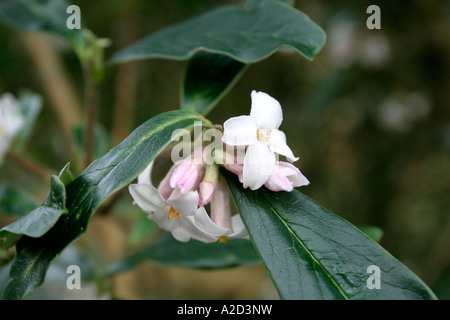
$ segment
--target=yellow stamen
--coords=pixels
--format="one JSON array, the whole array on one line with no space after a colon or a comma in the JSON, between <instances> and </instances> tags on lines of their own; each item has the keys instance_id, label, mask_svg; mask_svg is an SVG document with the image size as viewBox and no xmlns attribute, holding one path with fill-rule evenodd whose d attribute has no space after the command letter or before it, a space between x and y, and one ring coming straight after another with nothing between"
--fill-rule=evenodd
<instances>
[{"instance_id":1,"label":"yellow stamen","mask_svg":"<svg viewBox=\"0 0 450 320\"><path fill-rule=\"evenodd\" d=\"M170 210L169 212L168 219L173 219L171 218L177 219L179 217L180 213L175 210L173 206L170 206Z\"/></svg>"},{"instance_id":2,"label":"yellow stamen","mask_svg":"<svg viewBox=\"0 0 450 320\"><path fill-rule=\"evenodd\" d=\"M221 236L217 238L220 240L217 240L221 243L226 244L227 240L227 236Z\"/></svg>"},{"instance_id":3,"label":"yellow stamen","mask_svg":"<svg viewBox=\"0 0 450 320\"><path fill-rule=\"evenodd\" d=\"M257 137L258 141L262 142L266 142L269 141L269 137L266 133L265 130L259 129L257 131Z\"/></svg>"}]
</instances>

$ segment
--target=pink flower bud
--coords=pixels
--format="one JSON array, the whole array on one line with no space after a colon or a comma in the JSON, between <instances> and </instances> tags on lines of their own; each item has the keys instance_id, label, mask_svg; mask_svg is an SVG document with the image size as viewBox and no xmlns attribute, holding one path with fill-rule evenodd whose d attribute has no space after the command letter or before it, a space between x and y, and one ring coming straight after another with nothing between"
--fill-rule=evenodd
<instances>
[{"instance_id":1,"label":"pink flower bud","mask_svg":"<svg viewBox=\"0 0 450 320\"><path fill-rule=\"evenodd\" d=\"M191 191L197 189L199 184L203 177L204 173L202 167L202 160L203 154L202 150L194 150L194 153L190 156L181 161L181 163L176 166L172 175L171 175L169 183L171 188L178 188L182 193L186 193Z\"/></svg>"},{"instance_id":2,"label":"pink flower bud","mask_svg":"<svg viewBox=\"0 0 450 320\"><path fill-rule=\"evenodd\" d=\"M204 177L199 186L200 187L199 194L199 206L203 206L209 203L213 196L214 192L218 179L218 166L215 164L207 164L205 168L205 173Z\"/></svg>"},{"instance_id":3,"label":"pink flower bud","mask_svg":"<svg viewBox=\"0 0 450 320\"><path fill-rule=\"evenodd\" d=\"M264 185L270 190L275 192L280 191L292 191L294 187L304 186L309 184L309 182L305 176L301 173L299 169L290 163L281 161L277 161L268 179Z\"/></svg>"}]
</instances>

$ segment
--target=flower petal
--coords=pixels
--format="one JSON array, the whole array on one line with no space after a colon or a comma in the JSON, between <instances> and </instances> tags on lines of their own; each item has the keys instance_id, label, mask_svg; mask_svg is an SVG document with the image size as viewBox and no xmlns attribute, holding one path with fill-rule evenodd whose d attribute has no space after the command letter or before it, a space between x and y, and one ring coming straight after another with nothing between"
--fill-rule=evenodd
<instances>
[{"instance_id":1,"label":"flower petal","mask_svg":"<svg viewBox=\"0 0 450 320\"><path fill-rule=\"evenodd\" d=\"M181 242L188 242L192 237L192 233L188 230L179 226L175 228L174 228L171 233L172 233L172 236L177 240Z\"/></svg>"},{"instance_id":2,"label":"flower petal","mask_svg":"<svg viewBox=\"0 0 450 320\"><path fill-rule=\"evenodd\" d=\"M199 199L199 195L197 191L191 191L183 194L176 188L167 201L176 211L186 216L193 215L197 211Z\"/></svg>"},{"instance_id":3,"label":"flower petal","mask_svg":"<svg viewBox=\"0 0 450 320\"><path fill-rule=\"evenodd\" d=\"M163 178L158 187L158 190L164 199L168 199L173 191L175 189L170 186L170 181L171 177L177 166L178 165L174 164L164 178Z\"/></svg>"},{"instance_id":4,"label":"flower petal","mask_svg":"<svg viewBox=\"0 0 450 320\"><path fill-rule=\"evenodd\" d=\"M258 143L251 145L247 148L247 152L244 160L243 175L243 184L244 188L248 187L253 190L260 188L267 180L271 173L275 164L275 156L269 149L267 143Z\"/></svg>"},{"instance_id":5,"label":"flower petal","mask_svg":"<svg viewBox=\"0 0 450 320\"><path fill-rule=\"evenodd\" d=\"M302 186L309 185L309 181L301 172L298 168L291 164L286 162L285 162L280 161L279 164L280 172L286 176L289 180L292 183L293 187L298 187Z\"/></svg>"},{"instance_id":6,"label":"flower petal","mask_svg":"<svg viewBox=\"0 0 450 320\"><path fill-rule=\"evenodd\" d=\"M192 238L196 240L204 242L209 243L217 241L219 237L226 234L230 232L230 230L220 228L213 223L206 212L205 207L200 207L193 216L183 217L179 220L178 226L172 231L172 234L177 240L185 242Z\"/></svg>"},{"instance_id":7,"label":"flower petal","mask_svg":"<svg viewBox=\"0 0 450 320\"><path fill-rule=\"evenodd\" d=\"M241 116L228 119L224 124L224 133L221 141L228 145L234 146L245 145L249 145L257 142L257 135L256 137L257 129L256 122L254 118L249 116Z\"/></svg>"},{"instance_id":8,"label":"flower petal","mask_svg":"<svg viewBox=\"0 0 450 320\"><path fill-rule=\"evenodd\" d=\"M155 161L151 161L147 167L140 173L137 179L138 184L143 184L152 185L151 178L151 173L154 162Z\"/></svg>"},{"instance_id":9,"label":"flower petal","mask_svg":"<svg viewBox=\"0 0 450 320\"><path fill-rule=\"evenodd\" d=\"M293 152L292 151L286 143L286 138L285 133L279 130L275 129L270 131L269 146L269 147L271 151L279 154L284 156L291 162L297 161L299 158L294 156Z\"/></svg>"},{"instance_id":10,"label":"flower petal","mask_svg":"<svg viewBox=\"0 0 450 320\"><path fill-rule=\"evenodd\" d=\"M251 96L252 102L250 116L256 118L257 122L257 127L264 129L277 129L281 124L283 119L281 106L277 100L273 98L269 95L265 93L261 92L252 91Z\"/></svg>"},{"instance_id":11,"label":"flower petal","mask_svg":"<svg viewBox=\"0 0 450 320\"><path fill-rule=\"evenodd\" d=\"M129 191L134 200L139 207L144 211L149 213L151 212L164 210L167 204L158 191L153 186L146 184L130 184L129 187Z\"/></svg>"},{"instance_id":12,"label":"flower petal","mask_svg":"<svg viewBox=\"0 0 450 320\"><path fill-rule=\"evenodd\" d=\"M231 234L227 235L227 238L248 238L248 233L240 215L238 214L237 214L233 216L231 220L232 224L232 228L233 232Z\"/></svg>"},{"instance_id":13,"label":"flower petal","mask_svg":"<svg viewBox=\"0 0 450 320\"><path fill-rule=\"evenodd\" d=\"M270 176L264 185L268 189L275 192L281 191L285 191L289 192L293 190L293 188L294 188L292 183L285 175L281 174L279 169L275 169L273 173Z\"/></svg>"},{"instance_id":14,"label":"flower petal","mask_svg":"<svg viewBox=\"0 0 450 320\"><path fill-rule=\"evenodd\" d=\"M265 184L265 187L272 191L278 192L279 191L285 191L289 192L293 190L294 187L298 187L310 184L309 183L305 176L301 173L299 169L293 165L287 162L280 161L276 163L274 169L272 173Z\"/></svg>"},{"instance_id":15,"label":"flower petal","mask_svg":"<svg viewBox=\"0 0 450 320\"><path fill-rule=\"evenodd\" d=\"M213 236L217 238L224 235L228 234L232 231L231 230L227 228L223 228L219 226L211 220L204 207L200 207L197 211L193 217L194 225L195 225L206 234Z\"/></svg>"}]
</instances>

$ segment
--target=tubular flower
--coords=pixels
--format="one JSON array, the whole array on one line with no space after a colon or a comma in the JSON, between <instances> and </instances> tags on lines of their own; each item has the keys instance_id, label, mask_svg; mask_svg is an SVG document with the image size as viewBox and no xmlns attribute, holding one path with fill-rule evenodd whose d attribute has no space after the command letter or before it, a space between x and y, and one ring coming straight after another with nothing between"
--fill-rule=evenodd
<instances>
[{"instance_id":1,"label":"tubular flower","mask_svg":"<svg viewBox=\"0 0 450 320\"><path fill-rule=\"evenodd\" d=\"M241 217L237 214L232 217L230 207L230 196L227 188L224 182L219 181L216 186L213 197L211 201L211 216L208 215L204 207L200 207L194 215L185 217L180 223L181 227L176 229L172 233L177 240L185 242L193 239L208 243L218 241L226 244L226 239L241 238L248 238L247 231L242 221Z\"/></svg>"},{"instance_id":2,"label":"tubular flower","mask_svg":"<svg viewBox=\"0 0 450 320\"><path fill-rule=\"evenodd\" d=\"M143 211L148 213L148 218L154 221L163 229L167 231L172 231L178 227L178 220L182 217L192 215L194 215L197 210L199 197L197 191L191 191L183 194L178 189L174 189L167 199L156 188L152 186L150 178L153 162L139 175L137 184L131 184L129 187L129 191L135 202Z\"/></svg>"},{"instance_id":3,"label":"tubular flower","mask_svg":"<svg viewBox=\"0 0 450 320\"><path fill-rule=\"evenodd\" d=\"M284 133L278 129L281 124L283 119L281 106L278 101L265 93L261 92L252 91L251 96L252 102L250 115L246 116L233 117L224 123L224 132L222 140L225 144L233 146L248 146L245 155L243 167L243 182L244 188L248 187L253 190L260 188L266 182L273 170L276 160L276 155L283 155L291 162L298 160L293 154L286 142L286 137Z\"/></svg>"},{"instance_id":4,"label":"tubular flower","mask_svg":"<svg viewBox=\"0 0 450 320\"><path fill-rule=\"evenodd\" d=\"M197 207L200 199L198 190L182 193L178 187L172 188L170 185L170 181L178 165L174 165L162 181L157 189L152 185L151 180L152 162L138 177L138 183L129 185L129 191L135 202L143 211L148 213L148 218L154 221L158 226L167 231L171 232L174 237L179 241L186 242L193 239L207 243L218 241L225 243L228 238L244 238L248 236L244 225L239 215L231 216L229 201L229 194L224 183L215 181L210 202L212 212L210 217L203 206Z\"/></svg>"}]
</instances>

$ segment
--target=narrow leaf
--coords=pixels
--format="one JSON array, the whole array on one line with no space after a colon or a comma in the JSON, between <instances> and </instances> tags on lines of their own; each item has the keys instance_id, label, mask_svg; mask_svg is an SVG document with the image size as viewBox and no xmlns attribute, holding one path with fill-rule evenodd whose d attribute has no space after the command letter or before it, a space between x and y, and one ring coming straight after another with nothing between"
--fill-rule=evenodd
<instances>
[{"instance_id":1,"label":"narrow leaf","mask_svg":"<svg viewBox=\"0 0 450 320\"><path fill-rule=\"evenodd\" d=\"M309 19L305 14L286 4L278 1L262 0L247 9L229 6L220 8L186 21L156 32L125 48L114 55L110 63L121 63L129 61L156 58L162 58L182 60L191 57L199 50L226 55L243 63L253 63L265 59L281 47L286 46L291 47L308 59L312 59L323 47L325 40L325 34L322 29Z\"/></svg>"},{"instance_id":2,"label":"narrow leaf","mask_svg":"<svg viewBox=\"0 0 450 320\"><path fill-rule=\"evenodd\" d=\"M183 109L188 109L193 110L205 116L228 91L240 77L243 73L246 65L226 56L222 55L205 52L198 52L189 62L185 74L182 89L182 100L181 105Z\"/></svg>"},{"instance_id":3,"label":"narrow leaf","mask_svg":"<svg viewBox=\"0 0 450 320\"><path fill-rule=\"evenodd\" d=\"M434 293L415 275L374 241L345 220L335 215L298 191L286 192L271 192L264 188L254 191L244 189L234 175L224 171L233 198L252 239L272 278L282 299L366 299L370 300L381 299L436 299ZM367 283L373 280L370 266L378 267L380 271L380 288L370 288Z\"/></svg>"},{"instance_id":4,"label":"narrow leaf","mask_svg":"<svg viewBox=\"0 0 450 320\"><path fill-rule=\"evenodd\" d=\"M158 115L144 123L120 144L105 155L92 163L85 171L66 186L67 197L66 206L69 212L58 220L57 224L41 237L35 238L24 236L17 243L16 248L17 252L16 257L11 268L10 279L3 293L2 299L21 299L28 293L43 283L46 272L50 264L64 248L84 233L91 217L95 211L107 197L133 181L138 175L171 141L171 136L174 130L192 128L196 121L202 121L205 126L212 127L211 123L192 111L184 110L177 110Z\"/></svg>"},{"instance_id":5,"label":"narrow leaf","mask_svg":"<svg viewBox=\"0 0 450 320\"><path fill-rule=\"evenodd\" d=\"M36 31L46 32L59 37L67 41L77 52L81 52L86 44L81 30L75 29L67 29L66 22L69 16L66 11L70 3L63 0L18 0L16 1L5 1L0 4L0 21L8 26L29 32L38 32Z\"/></svg>"},{"instance_id":6,"label":"narrow leaf","mask_svg":"<svg viewBox=\"0 0 450 320\"><path fill-rule=\"evenodd\" d=\"M36 238L42 236L52 228L61 216L68 212L65 205L66 201L66 193L64 185L57 176L52 176L51 181L51 189L49 195L42 205L14 222L4 227L0 231L0 238L4 238L5 246L9 247L23 235Z\"/></svg>"},{"instance_id":7,"label":"narrow leaf","mask_svg":"<svg viewBox=\"0 0 450 320\"><path fill-rule=\"evenodd\" d=\"M146 261L160 264L202 269L213 269L234 267L247 264L256 263L261 261L251 242L244 239L229 239L226 244L216 243L207 244L194 240L185 243L175 240L171 235L167 235L159 241L145 249L113 263L106 269L105 274L109 276L135 268L137 265Z\"/></svg>"}]
</instances>

